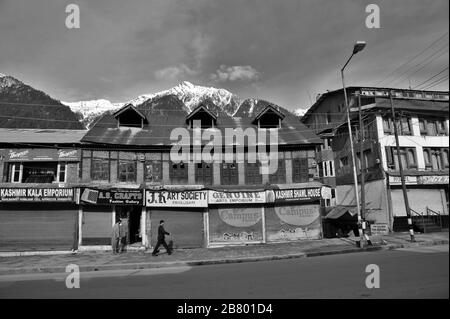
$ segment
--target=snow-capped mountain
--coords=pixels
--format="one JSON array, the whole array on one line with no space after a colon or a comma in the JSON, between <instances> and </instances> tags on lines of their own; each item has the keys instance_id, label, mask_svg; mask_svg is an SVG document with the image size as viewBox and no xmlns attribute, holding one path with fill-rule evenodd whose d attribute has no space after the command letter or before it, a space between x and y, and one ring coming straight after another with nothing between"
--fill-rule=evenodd
<instances>
[{"instance_id":1,"label":"snow-capped mountain","mask_svg":"<svg viewBox=\"0 0 450 319\"><path fill-rule=\"evenodd\" d=\"M184 103L189 110L193 109L206 99L210 99L214 104L222 109L231 116L234 113L241 102L238 96L224 89L218 88L199 86L186 81L170 89L155 93L142 95L128 102L136 106L148 101L168 95L175 95Z\"/></svg>"},{"instance_id":2,"label":"snow-capped mountain","mask_svg":"<svg viewBox=\"0 0 450 319\"><path fill-rule=\"evenodd\" d=\"M107 111L114 110L118 109L125 105L125 103L113 103L108 100L104 99L100 99L96 100L91 100L85 101L71 102L61 101L61 103L70 107L73 112L78 113L82 115L83 119L89 117L95 116L103 113Z\"/></svg>"},{"instance_id":3,"label":"snow-capped mountain","mask_svg":"<svg viewBox=\"0 0 450 319\"><path fill-rule=\"evenodd\" d=\"M111 101L104 99L86 101L70 102L62 101L61 103L70 107L72 111L82 116L82 121L85 126L89 127L91 123L106 111L113 111L118 109L127 104L131 104L136 106L153 101L162 97L172 95L176 97L185 104L190 112L201 103L207 100L213 103L229 115L233 115L241 104L241 101L238 96L224 89L195 85L186 81L170 89L158 92L141 95L136 98L124 103L123 102L113 103Z\"/></svg>"},{"instance_id":4,"label":"snow-capped mountain","mask_svg":"<svg viewBox=\"0 0 450 319\"><path fill-rule=\"evenodd\" d=\"M307 109L299 108L293 111L293 112L296 116L301 117L307 112Z\"/></svg>"}]
</instances>

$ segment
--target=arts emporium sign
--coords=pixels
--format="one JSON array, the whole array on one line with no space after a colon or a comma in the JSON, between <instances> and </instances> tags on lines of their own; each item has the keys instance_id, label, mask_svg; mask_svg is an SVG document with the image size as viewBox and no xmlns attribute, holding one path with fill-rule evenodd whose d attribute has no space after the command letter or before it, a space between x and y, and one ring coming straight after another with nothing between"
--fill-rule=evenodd
<instances>
[{"instance_id":1,"label":"arts emporium sign","mask_svg":"<svg viewBox=\"0 0 450 319\"><path fill-rule=\"evenodd\" d=\"M210 190L209 193L208 200L209 204L249 204L266 203L266 195L265 191L233 191L235 192L230 191L224 192L220 191Z\"/></svg>"}]
</instances>

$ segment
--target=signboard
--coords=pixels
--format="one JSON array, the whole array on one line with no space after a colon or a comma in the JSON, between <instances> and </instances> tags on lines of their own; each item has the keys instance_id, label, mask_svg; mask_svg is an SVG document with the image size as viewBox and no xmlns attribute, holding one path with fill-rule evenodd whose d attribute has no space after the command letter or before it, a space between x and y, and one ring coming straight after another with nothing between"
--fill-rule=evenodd
<instances>
[{"instance_id":1,"label":"signboard","mask_svg":"<svg viewBox=\"0 0 450 319\"><path fill-rule=\"evenodd\" d=\"M314 205L284 205L272 207L266 209L266 225L267 241L285 241L309 239L317 239L321 238L320 204Z\"/></svg>"},{"instance_id":2,"label":"signboard","mask_svg":"<svg viewBox=\"0 0 450 319\"><path fill-rule=\"evenodd\" d=\"M80 203L85 204L107 205L111 204L112 205L143 205L143 191L139 189L118 189L102 190L90 188L81 189Z\"/></svg>"},{"instance_id":3,"label":"signboard","mask_svg":"<svg viewBox=\"0 0 450 319\"><path fill-rule=\"evenodd\" d=\"M374 224L370 224L371 232L372 235L386 235L389 233L389 229L387 224L380 223L376 223Z\"/></svg>"},{"instance_id":4,"label":"signboard","mask_svg":"<svg viewBox=\"0 0 450 319\"><path fill-rule=\"evenodd\" d=\"M146 190L145 201L147 207L208 207L207 191L195 191L191 190L185 191L158 191Z\"/></svg>"},{"instance_id":5,"label":"signboard","mask_svg":"<svg viewBox=\"0 0 450 319\"><path fill-rule=\"evenodd\" d=\"M324 194L328 194L328 192L325 192L326 187L316 187L312 188L291 189L273 190L266 191L273 194L268 194L268 201L282 202L295 201L309 200L320 199L322 198Z\"/></svg>"},{"instance_id":6,"label":"signboard","mask_svg":"<svg viewBox=\"0 0 450 319\"><path fill-rule=\"evenodd\" d=\"M0 188L0 202L69 202L74 201L74 188Z\"/></svg>"},{"instance_id":7,"label":"signboard","mask_svg":"<svg viewBox=\"0 0 450 319\"><path fill-rule=\"evenodd\" d=\"M449 176L445 176L445 175L443 176L419 176L418 180L418 184L449 184Z\"/></svg>"},{"instance_id":8,"label":"signboard","mask_svg":"<svg viewBox=\"0 0 450 319\"><path fill-rule=\"evenodd\" d=\"M390 174L389 179L390 186L391 185L401 185L401 177L399 176L391 176ZM405 184L417 184L417 176L405 176Z\"/></svg>"},{"instance_id":9,"label":"signboard","mask_svg":"<svg viewBox=\"0 0 450 319\"><path fill-rule=\"evenodd\" d=\"M252 191L230 192L224 192L211 190L209 191L208 200L208 204L245 204L262 203L266 203L266 195L265 191Z\"/></svg>"},{"instance_id":10,"label":"signboard","mask_svg":"<svg viewBox=\"0 0 450 319\"><path fill-rule=\"evenodd\" d=\"M449 182L449 176L447 175L441 175L443 176L435 175L431 175L429 176L405 176L405 184L412 184L416 185L417 184L421 185L434 184L448 184ZM401 178L398 176L389 176L389 181L391 185L401 185Z\"/></svg>"},{"instance_id":11,"label":"signboard","mask_svg":"<svg viewBox=\"0 0 450 319\"><path fill-rule=\"evenodd\" d=\"M12 162L35 161L79 161L80 155L78 149L9 149L6 153L5 157L5 161Z\"/></svg>"}]
</instances>

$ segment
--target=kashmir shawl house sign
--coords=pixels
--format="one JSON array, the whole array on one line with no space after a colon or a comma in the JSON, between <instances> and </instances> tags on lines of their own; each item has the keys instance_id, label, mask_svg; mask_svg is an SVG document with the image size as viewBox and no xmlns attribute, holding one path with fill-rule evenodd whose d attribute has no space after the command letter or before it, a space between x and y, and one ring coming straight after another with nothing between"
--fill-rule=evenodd
<instances>
[{"instance_id":1,"label":"kashmir shawl house sign","mask_svg":"<svg viewBox=\"0 0 450 319\"><path fill-rule=\"evenodd\" d=\"M74 201L74 188L0 188L0 202L65 202L69 202Z\"/></svg>"},{"instance_id":2,"label":"kashmir shawl house sign","mask_svg":"<svg viewBox=\"0 0 450 319\"><path fill-rule=\"evenodd\" d=\"M281 202L296 201L300 201L315 200L328 197L328 187L314 187L312 188L288 189L273 190L269 190L268 198L270 198L270 201Z\"/></svg>"},{"instance_id":3,"label":"kashmir shawl house sign","mask_svg":"<svg viewBox=\"0 0 450 319\"><path fill-rule=\"evenodd\" d=\"M146 190L145 194L145 202L147 207L208 207L208 195L207 191L165 191L167 190L158 191Z\"/></svg>"}]
</instances>

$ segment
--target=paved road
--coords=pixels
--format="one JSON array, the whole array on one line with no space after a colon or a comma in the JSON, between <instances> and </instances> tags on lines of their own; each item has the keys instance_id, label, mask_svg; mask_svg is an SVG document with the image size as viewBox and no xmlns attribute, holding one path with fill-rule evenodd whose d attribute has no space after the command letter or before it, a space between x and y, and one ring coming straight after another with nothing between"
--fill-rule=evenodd
<instances>
[{"instance_id":1,"label":"paved road","mask_svg":"<svg viewBox=\"0 0 450 319\"><path fill-rule=\"evenodd\" d=\"M191 298L449 298L449 246L440 246L338 255L275 261L188 267L125 271L109 271L81 273L80 289L67 289L65 283L66 274L44 274L0 276L0 298ZM368 289L365 285L367 274L365 270L368 264L377 264L380 268L380 289Z\"/></svg>"}]
</instances>

